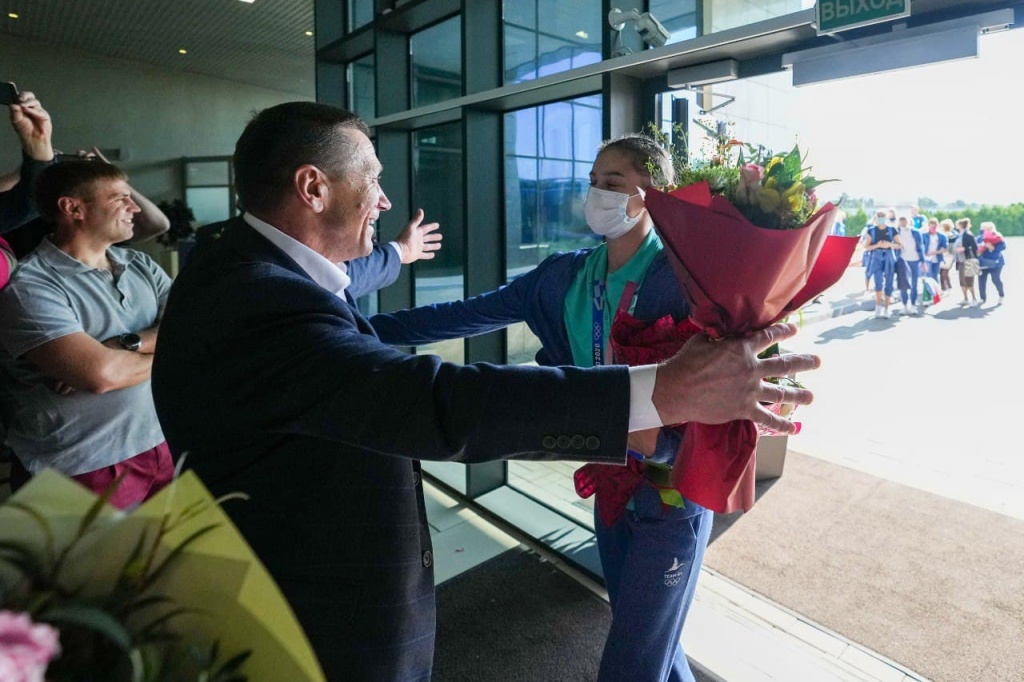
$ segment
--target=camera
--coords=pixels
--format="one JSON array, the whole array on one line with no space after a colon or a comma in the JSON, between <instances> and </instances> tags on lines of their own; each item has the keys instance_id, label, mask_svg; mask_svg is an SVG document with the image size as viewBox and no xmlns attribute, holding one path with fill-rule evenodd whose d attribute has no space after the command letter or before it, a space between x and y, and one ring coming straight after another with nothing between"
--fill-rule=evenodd
<instances>
[{"instance_id":1,"label":"camera","mask_svg":"<svg viewBox=\"0 0 1024 682\"><path fill-rule=\"evenodd\" d=\"M648 12L639 15L636 21L636 27L639 34L644 41L649 45L653 47L660 47L666 44L669 37L669 33L661 23L652 15Z\"/></svg>"},{"instance_id":2,"label":"camera","mask_svg":"<svg viewBox=\"0 0 1024 682\"><path fill-rule=\"evenodd\" d=\"M641 13L635 8L625 12L618 9L613 9L609 12L608 19L611 28L616 31L621 31L627 22L634 22L637 32L647 45L654 47L660 47L666 44L670 36L669 32L655 17L648 12Z\"/></svg>"}]
</instances>

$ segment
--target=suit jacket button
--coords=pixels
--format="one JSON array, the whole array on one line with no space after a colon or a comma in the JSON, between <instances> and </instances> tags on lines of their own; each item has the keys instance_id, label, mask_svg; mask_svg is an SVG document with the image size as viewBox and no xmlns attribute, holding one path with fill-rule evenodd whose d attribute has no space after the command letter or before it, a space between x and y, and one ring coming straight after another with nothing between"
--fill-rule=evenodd
<instances>
[{"instance_id":1,"label":"suit jacket button","mask_svg":"<svg viewBox=\"0 0 1024 682\"><path fill-rule=\"evenodd\" d=\"M585 445L587 449L592 451L597 450L600 446L600 440L596 437L592 436L585 439Z\"/></svg>"},{"instance_id":2,"label":"suit jacket button","mask_svg":"<svg viewBox=\"0 0 1024 682\"><path fill-rule=\"evenodd\" d=\"M557 439L557 444L558 448L564 450L569 448L571 444L571 439L566 435L560 435Z\"/></svg>"},{"instance_id":3,"label":"suit jacket button","mask_svg":"<svg viewBox=\"0 0 1024 682\"><path fill-rule=\"evenodd\" d=\"M545 436L542 440L542 445L544 449L550 450L554 449L556 445L556 441L555 437L551 436Z\"/></svg>"},{"instance_id":4,"label":"suit jacket button","mask_svg":"<svg viewBox=\"0 0 1024 682\"><path fill-rule=\"evenodd\" d=\"M582 450L585 445L585 438L581 435L574 435L572 438L572 445L573 449L578 450Z\"/></svg>"},{"instance_id":5,"label":"suit jacket button","mask_svg":"<svg viewBox=\"0 0 1024 682\"><path fill-rule=\"evenodd\" d=\"M432 565L432 553L429 549L423 553L422 558L422 562L425 568L430 568Z\"/></svg>"}]
</instances>

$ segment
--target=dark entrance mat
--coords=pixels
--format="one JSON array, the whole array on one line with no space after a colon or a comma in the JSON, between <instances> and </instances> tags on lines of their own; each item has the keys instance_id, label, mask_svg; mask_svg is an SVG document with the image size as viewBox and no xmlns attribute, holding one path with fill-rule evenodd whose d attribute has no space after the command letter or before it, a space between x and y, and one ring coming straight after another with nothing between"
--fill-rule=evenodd
<instances>
[{"instance_id":1,"label":"dark entrance mat","mask_svg":"<svg viewBox=\"0 0 1024 682\"><path fill-rule=\"evenodd\" d=\"M937 682L1024 680L1024 522L790 451L782 478L758 484L759 501L749 513L717 517L704 564L765 596Z\"/></svg>"},{"instance_id":2,"label":"dark entrance mat","mask_svg":"<svg viewBox=\"0 0 1024 682\"><path fill-rule=\"evenodd\" d=\"M610 626L610 609L605 601L536 554L524 549L513 549L442 584L437 589L438 626L433 681L438 682L534 682L544 680L591 682L595 679L605 638Z\"/></svg>"}]
</instances>

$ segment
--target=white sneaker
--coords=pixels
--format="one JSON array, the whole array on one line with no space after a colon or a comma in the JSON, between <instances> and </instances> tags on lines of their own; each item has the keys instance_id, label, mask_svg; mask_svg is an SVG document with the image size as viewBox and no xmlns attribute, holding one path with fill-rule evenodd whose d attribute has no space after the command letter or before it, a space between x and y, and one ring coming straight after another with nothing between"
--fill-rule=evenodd
<instances>
[{"instance_id":1,"label":"white sneaker","mask_svg":"<svg viewBox=\"0 0 1024 682\"><path fill-rule=\"evenodd\" d=\"M883 316L883 308L882 308L878 306L874 309L874 316L876 319L884 317Z\"/></svg>"},{"instance_id":2,"label":"white sneaker","mask_svg":"<svg viewBox=\"0 0 1024 682\"><path fill-rule=\"evenodd\" d=\"M969 304L969 307L980 307L982 303L981 301L975 300Z\"/></svg>"},{"instance_id":3,"label":"white sneaker","mask_svg":"<svg viewBox=\"0 0 1024 682\"><path fill-rule=\"evenodd\" d=\"M1002 304L1004 300L1004 296L1000 296L998 300L998 304Z\"/></svg>"},{"instance_id":4,"label":"white sneaker","mask_svg":"<svg viewBox=\"0 0 1024 682\"><path fill-rule=\"evenodd\" d=\"M883 308L881 317L884 319L888 319L892 316L888 308Z\"/></svg>"},{"instance_id":5,"label":"white sneaker","mask_svg":"<svg viewBox=\"0 0 1024 682\"><path fill-rule=\"evenodd\" d=\"M914 306L911 310L911 315L914 316L920 316L922 315L922 311L920 307Z\"/></svg>"},{"instance_id":6,"label":"white sneaker","mask_svg":"<svg viewBox=\"0 0 1024 682\"><path fill-rule=\"evenodd\" d=\"M913 312L910 306L911 305L904 303L902 309L902 313L906 315L910 315L914 313Z\"/></svg>"}]
</instances>

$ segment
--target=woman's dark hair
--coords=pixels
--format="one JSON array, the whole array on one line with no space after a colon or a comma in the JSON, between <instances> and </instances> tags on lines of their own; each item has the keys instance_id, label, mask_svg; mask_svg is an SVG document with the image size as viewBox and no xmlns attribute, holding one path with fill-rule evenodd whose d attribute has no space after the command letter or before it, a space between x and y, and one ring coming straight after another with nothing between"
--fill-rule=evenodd
<instances>
[{"instance_id":1,"label":"woman's dark hair","mask_svg":"<svg viewBox=\"0 0 1024 682\"><path fill-rule=\"evenodd\" d=\"M627 156L631 161L635 169L642 174L650 176L653 184L657 186L672 185L675 181L675 175L671 157L667 150L652 138L642 134L630 133L603 143L599 149L599 153L609 150L614 150Z\"/></svg>"},{"instance_id":2,"label":"woman's dark hair","mask_svg":"<svg viewBox=\"0 0 1024 682\"><path fill-rule=\"evenodd\" d=\"M354 143L342 131L349 127L369 135L369 128L356 114L333 106L311 102L289 102L259 111L248 124L237 142L233 158L236 190L241 206L246 210L270 209L278 205L291 186L293 174L302 165L311 164L334 177L342 177L355 153Z\"/></svg>"},{"instance_id":3,"label":"woman's dark hair","mask_svg":"<svg viewBox=\"0 0 1024 682\"><path fill-rule=\"evenodd\" d=\"M95 183L101 180L127 180L126 174L118 167L101 161L83 158L70 158L54 164L43 170L36 180L33 193L35 203L39 212L50 221L55 221L59 215L58 200L63 197L72 197L90 201Z\"/></svg>"}]
</instances>

